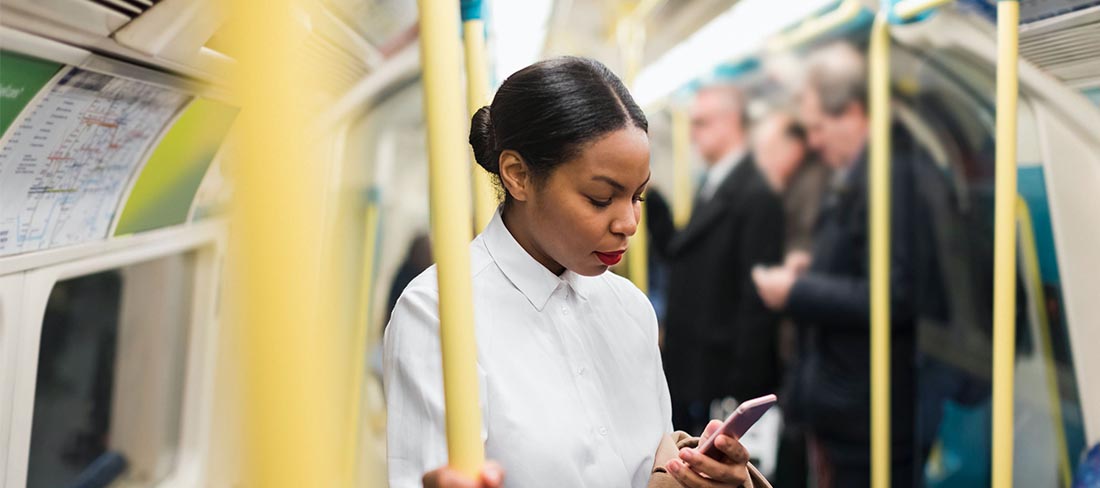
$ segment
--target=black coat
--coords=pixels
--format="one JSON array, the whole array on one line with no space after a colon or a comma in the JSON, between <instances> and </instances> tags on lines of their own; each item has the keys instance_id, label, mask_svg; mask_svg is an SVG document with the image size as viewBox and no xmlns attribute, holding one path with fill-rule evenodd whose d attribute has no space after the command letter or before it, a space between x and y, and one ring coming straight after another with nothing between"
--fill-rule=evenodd
<instances>
[{"instance_id":1,"label":"black coat","mask_svg":"<svg viewBox=\"0 0 1100 488\"><path fill-rule=\"evenodd\" d=\"M673 234L671 224L660 219L652 223L654 250L666 260L669 271L667 317L663 359L673 402L707 401L731 395L743 400L774 392L778 383L777 316L765 307L757 294L750 274L754 265L773 265L782 261L784 224L781 200L767 185L751 158L747 156L741 160L720 185L711 199L694 209L690 222L682 231Z\"/></svg>"},{"instance_id":2,"label":"black coat","mask_svg":"<svg viewBox=\"0 0 1100 488\"><path fill-rule=\"evenodd\" d=\"M786 310L805 332L803 355L795 386L786 402L798 417L803 417L837 462L864 464L869 457L870 341L869 255L867 161L864 153L842 181L826 192L815 229L812 266L797 280L790 293ZM936 269L935 255L925 252L933 247L928 212L913 185L916 165L930 164L918 155L895 153L892 160L891 233L891 387L892 451L895 459L912 456L915 378L915 325L918 312L914 292L919 267Z\"/></svg>"}]
</instances>

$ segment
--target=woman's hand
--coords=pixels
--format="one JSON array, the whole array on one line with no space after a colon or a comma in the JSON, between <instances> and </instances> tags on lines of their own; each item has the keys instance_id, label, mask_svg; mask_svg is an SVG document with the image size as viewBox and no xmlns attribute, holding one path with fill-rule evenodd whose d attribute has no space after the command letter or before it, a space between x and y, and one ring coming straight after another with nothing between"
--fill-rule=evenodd
<instances>
[{"instance_id":1,"label":"woman's hand","mask_svg":"<svg viewBox=\"0 0 1100 488\"><path fill-rule=\"evenodd\" d=\"M679 451L679 459L670 460L666 465L668 472L683 486L690 488L740 487L752 488L748 467L749 455L747 449L735 438L720 434L713 445L724 455L717 460L699 453L694 449L684 448ZM711 420L701 436L699 444L700 446L722 426L720 420Z\"/></svg>"},{"instance_id":2,"label":"woman's hand","mask_svg":"<svg viewBox=\"0 0 1100 488\"><path fill-rule=\"evenodd\" d=\"M447 467L441 467L425 474L422 480L424 488L502 488L503 482L504 470L495 463L490 461L484 465L477 480L470 479L457 471Z\"/></svg>"}]
</instances>

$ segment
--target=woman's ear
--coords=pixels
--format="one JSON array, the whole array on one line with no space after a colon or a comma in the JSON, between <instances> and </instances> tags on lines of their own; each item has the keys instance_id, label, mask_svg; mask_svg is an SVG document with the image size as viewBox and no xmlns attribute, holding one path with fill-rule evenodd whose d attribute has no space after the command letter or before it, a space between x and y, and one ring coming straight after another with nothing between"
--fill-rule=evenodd
<instances>
[{"instance_id":1,"label":"woman's ear","mask_svg":"<svg viewBox=\"0 0 1100 488\"><path fill-rule=\"evenodd\" d=\"M505 189L512 198L518 201L525 201L529 198L530 193L533 189L531 178L531 174L526 163L520 155L515 150L505 150L501 152L499 163L499 168L501 181Z\"/></svg>"}]
</instances>

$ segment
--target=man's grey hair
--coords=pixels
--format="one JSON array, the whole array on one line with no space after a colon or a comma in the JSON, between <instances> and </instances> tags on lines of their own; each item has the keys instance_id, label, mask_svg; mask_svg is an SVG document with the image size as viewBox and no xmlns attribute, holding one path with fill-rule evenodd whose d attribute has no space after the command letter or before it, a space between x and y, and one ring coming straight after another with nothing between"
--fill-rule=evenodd
<instances>
[{"instance_id":1,"label":"man's grey hair","mask_svg":"<svg viewBox=\"0 0 1100 488\"><path fill-rule=\"evenodd\" d=\"M846 42L834 42L814 51L807 57L807 65L804 81L804 89L813 90L818 96L824 112L831 116L838 116L847 110L851 103L858 103L866 113L867 101L867 73L865 56L854 46Z\"/></svg>"},{"instance_id":2,"label":"man's grey hair","mask_svg":"<svg viewBox=\"0 0 1100 488\"><path fill-rule=\"evenodd\" d=\"M731 109L736 111L741 123L743 129L747 131L750 125L750 120L748 110L748 101L742 89L737 85L727 82L712 82L699 88L696 95L709 92L720 94L725 98Z\"/></svg>"}]
</instances>

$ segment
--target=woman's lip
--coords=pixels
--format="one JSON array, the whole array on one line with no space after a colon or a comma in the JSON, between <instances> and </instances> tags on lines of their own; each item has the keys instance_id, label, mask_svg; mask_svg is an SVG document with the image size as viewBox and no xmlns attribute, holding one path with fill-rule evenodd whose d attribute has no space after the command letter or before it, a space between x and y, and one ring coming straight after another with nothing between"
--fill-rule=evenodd
<instances>
[{"instance_id":1,"label":"woman's lip","mask_svg":"<svg viewBox=\"0 0 1100 488\"><path fill-rule=\"evenodd\" d=\"M596 251L595 253L600 261L604 264L608 266L614 265L620 262L625 251L626 250L618 250L620 251L604 252Z\"/></svg>"}]
</instances>

